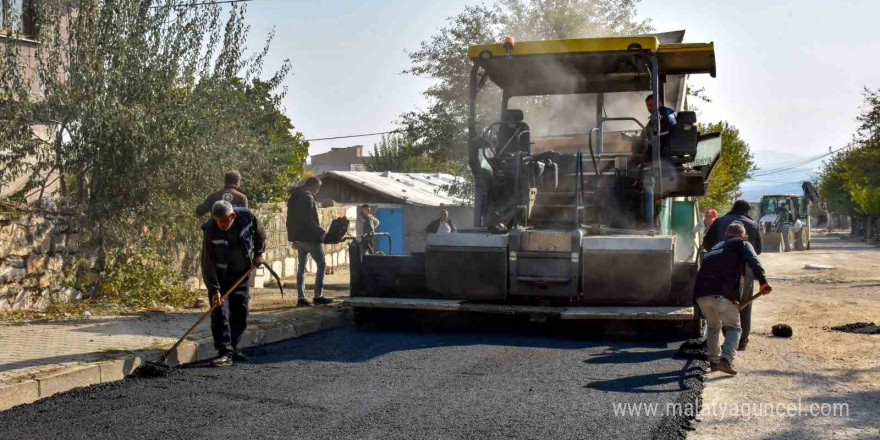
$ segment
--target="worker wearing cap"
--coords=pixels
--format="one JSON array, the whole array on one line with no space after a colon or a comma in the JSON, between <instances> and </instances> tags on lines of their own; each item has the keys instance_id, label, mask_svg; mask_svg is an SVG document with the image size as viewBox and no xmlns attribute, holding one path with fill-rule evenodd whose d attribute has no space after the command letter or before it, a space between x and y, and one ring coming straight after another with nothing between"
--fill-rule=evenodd
<instances>
[{"instance_id":1,"label":"worker wearing cap","mask_svg":"<svg viewBox=\"0 0 880 440\"><path fill-rule=\"evenodd\" d=\"M752 206L745 200L737 200L733 205L730 212L716 220L709 228L704 237L702 247L707 251L717 243L725 240L726 228L735 221L743 224L749 242L758 256L762 253L762 241L758 224L749 215ZM742 333L737 350L742 351L747 349L750 332L752 307L750 305L740 312L740 318L742 329ZM746 301L753 296L755 276L747 266L745 273L745 277L742 287L741 297L742 301Z\"/></svg>"},{"instance_id":2,"label":"worker wearing cap","mask_svg":"<svg viewBox=\"0 0 880 440\"><path fill-rule=\"evenodd\" d=\"M223 200L228 202L234 207L248 207L248 203L246 195L239 191L242 181L242 175L237 171L232 170L227 172L224 178L225 184L224 188L207 196L203 202L197 207L195 212L198 217L202 217L210 211L216 201Z\"/></svg>"},{"instance_id":3,"label":"worker wearing cap","mask_svg":"<svg viewBox=\"0 0 880 440\"><path fill-rule=\"evenodd\" d=\"M733 366L736 350L741 334L739 307L741 300L741 286L745 265L750 268L761 285L760 290L761 294L769 294L772 290L765 277L765 273L752 246L747 240L746 230L742 222L733 222L726 228L724 241L716 243L704 256L694 287L694 299L707 322L707 354L711 371L719 370L733 375L737 373ZM723 326L725 334L723 348L719 340Z\"/></svg>"},{"instance_id":4,"label":"worker wearing cap","mask_svg":"<svg viewBox=\"0 0 880 440\"><path fill-rule=\"evenodd\" d=\"M245 356L236 350L247 324L249 293L248 285L251 267L263 265L266 233L254 214L246 208L235 208L227 201L221 200L214 203L211 210L212 218L203 224L203 243L201 251L201 272L208 292L211 305L216 307L211 314L211 327L214 344L219 356L211 362L216 367L231 366L234 360L246 360ZM245 278L221 304L221 295L234 286L236 281L247 274Z\"/></svg>"}]
</instances>

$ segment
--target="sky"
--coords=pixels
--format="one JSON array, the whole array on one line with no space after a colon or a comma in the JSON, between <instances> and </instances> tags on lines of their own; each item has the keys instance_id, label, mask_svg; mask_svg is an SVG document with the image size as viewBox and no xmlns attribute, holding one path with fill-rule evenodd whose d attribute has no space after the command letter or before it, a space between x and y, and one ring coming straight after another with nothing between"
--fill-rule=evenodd
<instances>
[{"instance_id":1,"label":"sky","mask_svg":"<svg viewBox=\"0 0 880 440\"><path fill-rule=\"evenodd\" d=\"M700 121L726 120L738 128L753 150L764 150L809 157L847 144L855 130L864 87L880 89L880 37L875 30L880 11L880 1L836 0L761 1L745 0L644 0L638 4L639 19L650 18L656 31L686 29L685 42L715 42L717 78L703 76L692 79L692 85L704 86L713 103L700 103ZM288 95L283 103L285 112L307 139L391 130L400 113L426 106L421 93L432 82L400 73L410 65L405 50L414 50L446 24L447 18L460 13L466 5L480 1L350 0L301 1L297 0L257 0L248 4L248 20L255 49L273 26L276 32L265 70L269 73L287 58L293 63L293 73L285 83ZM361 144L370 149L379 137L312 142L310 155L337 147Z\"/></svg>"}]
</instances>

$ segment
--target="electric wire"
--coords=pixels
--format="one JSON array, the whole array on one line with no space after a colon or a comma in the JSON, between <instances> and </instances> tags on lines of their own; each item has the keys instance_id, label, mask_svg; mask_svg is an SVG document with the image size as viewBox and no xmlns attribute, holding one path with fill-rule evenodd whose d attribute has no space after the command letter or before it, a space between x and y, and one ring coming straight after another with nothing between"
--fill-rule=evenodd
<instances>
[{"instance_id":1,"label":"electric wire","mask_svg":"<svg viewBox=\"0 0 880 440\"><path fill-rule=\"evenodd\" d=\"M338 136L319 138L306 139L305 141L309 142L340 139L351 138L372 136L385 134L398 133L405 131L406 130L400 129L395 130L380 132L360 134Z\"/></svg>"}]
</instances>

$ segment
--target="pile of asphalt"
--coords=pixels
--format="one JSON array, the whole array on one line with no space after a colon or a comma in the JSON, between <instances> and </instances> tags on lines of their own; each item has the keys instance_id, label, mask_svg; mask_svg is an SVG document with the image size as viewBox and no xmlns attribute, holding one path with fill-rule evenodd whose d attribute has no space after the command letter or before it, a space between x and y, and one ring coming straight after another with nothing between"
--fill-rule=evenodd
<instances>
[{"instance_id":1,"label":"pile of asphalt","mask_svg":"<svg viewBox=\"0 0 880 440\"><path fill-rule=\"evenodd\" d=\"M859 334L880 334L880 326L879 326L872 322L859 322L855 323L847 324L844 325L831 327L831 330L839 331L843 332Z\"/></svg>"},{"instance_id":2,"label":"pile of asphalt","mask_svg":"<svg viewBox=\"0 0 880 440\"><path fill-rule=\"evenodd\" d=\"M773 336L778 337L787 338L791 338L793 334L793 331L790 325L784 324L776 324L771 327L771 332Z\"/></svg>"},{"instance_id":3,"label":"pile of asphalt","mask_svg":"<svg viewBox=\"0 0 880 440\"><path fill-rule=\"evenodd\" d=\"M676 353L676 357L687 359L694 359L703 361L707 361L706 346L706 339L689 339L681 344L681 345Z\"/></svg>"},{"instance_id":4,"label":"pile of asphalt","mask_svg":"<svg viewBox=\"0 0 880 440\"><path fill-rule=\"evenodd\" d=\"M683 384L685 391L679 394L675 401L675 408L681 408L681 413L666 414L653 432L652 439L686 439L689 432L696 430L694 423L701 409L704 386L708 363L704 361L694 360L686 371L685 378Z\"/></svg>"},{"instance_id":5,"label":"pile of asphalt","mask_svg":"<svg viewBox=\"0 0 880 440\"><path fill-rule=\"evenodd\" d=\"M146 361L131 374L135 377L144 378L161 378L168 377L174 374L177 370L167 365L154 362L150 362Z\"/></svg>"}]
</instances>

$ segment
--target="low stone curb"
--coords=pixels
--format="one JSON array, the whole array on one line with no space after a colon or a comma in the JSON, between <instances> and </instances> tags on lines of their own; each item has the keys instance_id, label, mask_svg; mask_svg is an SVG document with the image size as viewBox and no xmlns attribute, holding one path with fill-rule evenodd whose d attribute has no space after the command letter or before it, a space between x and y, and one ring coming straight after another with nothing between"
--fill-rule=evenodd
<instances>
[{"instance_id":1,"label":"low stone curb","mask_svg":"<svg viewBox=\"0 0 880 440\"><path fill-rule=\"evenodd\" d=\"M15 406L31 403L58 393L96 384L122 380L136 370L144 360L156 360L165 350L151 350L108 361L97 361L68 367L57 370L13 384L0 386L0 411L9 409ZM264 345L347 325L351 322L350 309L339 308L333 316L321 316L316 319L293 322L280 322L273 326L246 330L242 338L240 348ZM183 342L169 357L168 364L174 366L203 361L217 355L211 338Z\"/></svg>"}]
</instances>

